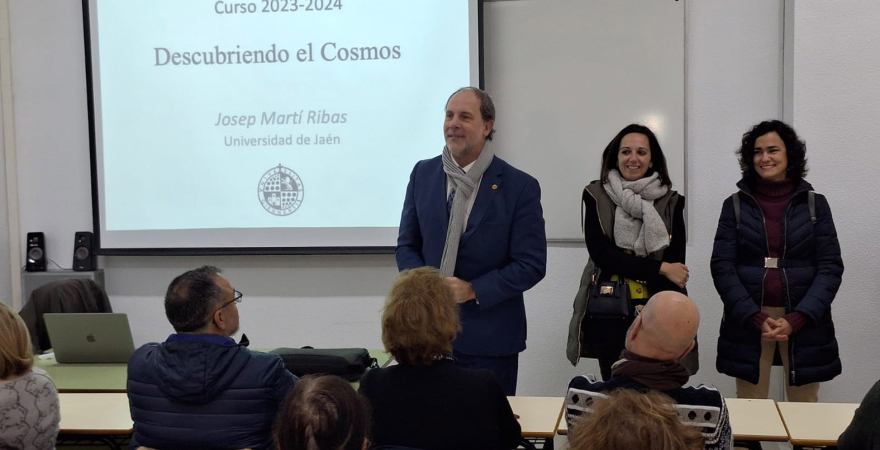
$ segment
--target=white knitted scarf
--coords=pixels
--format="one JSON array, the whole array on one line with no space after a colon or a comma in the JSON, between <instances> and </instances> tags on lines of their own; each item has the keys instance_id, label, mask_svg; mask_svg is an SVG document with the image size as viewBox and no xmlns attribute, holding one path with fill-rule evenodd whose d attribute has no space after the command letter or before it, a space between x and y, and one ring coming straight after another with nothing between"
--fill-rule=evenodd
<instances>
[{"instance_id":1,"label":"white knitted scarf","mask_svg":"<svg viewBox=\"0 0 880 450\"><path fill-rule=\"evenodd\" d=\"M608 174L608 182L603 185L604 189L617 207L615 213L614 233L615 243L618 247L631 250L638 256L646 256L651 253L668 247L670 241L668 231L660 215L653 205L654 201L664 196L668 191L668 186L662 185L658 172L635 181L624 181L617 170L610 170Z\"/></svg>"}]
</instances>

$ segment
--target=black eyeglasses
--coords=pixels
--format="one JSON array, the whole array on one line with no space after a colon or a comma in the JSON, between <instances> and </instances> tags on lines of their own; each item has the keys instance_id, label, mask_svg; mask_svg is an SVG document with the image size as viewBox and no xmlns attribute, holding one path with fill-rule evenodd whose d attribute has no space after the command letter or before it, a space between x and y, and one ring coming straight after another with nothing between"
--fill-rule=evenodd
<instances>
[{"instance_id":1,"label":"black eyeglasses","mask_svg":"<svg viewBox=\"0 0 880 450\"><path fill-rule=\"evenodd\" d=\"M243 294L239 291L238 291L234 289L233 288L234 298L228 302L225 303L214 311L218 311L233 303L240 303L242 300Z\"/></svg>"}]
</instances>

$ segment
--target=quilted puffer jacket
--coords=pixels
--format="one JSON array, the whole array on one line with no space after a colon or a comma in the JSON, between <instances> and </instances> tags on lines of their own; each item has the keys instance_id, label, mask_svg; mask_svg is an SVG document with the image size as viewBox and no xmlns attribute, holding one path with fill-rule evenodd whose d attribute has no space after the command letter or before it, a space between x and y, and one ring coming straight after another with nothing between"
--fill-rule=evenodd
<instances>
[{"instance_id":1,"label":"quilted puffer jacket","mask_svg":"<svg viewBox=\"0 0 880 450\"><path fill-rule=\"evenodd\" d=\"M134 426L131 449L141 446L166 450L183 449L219 449L240 448L271 449L271 429L276 413L287 392L298 380L286 369L278 355L250 351L245 346L225 337L214 335L174 334L166 342L147 344L136 350L129 361L127 387Z\"/></svg>"},{"instance_id":2,"label":"quilted puffer jacket","mask_svg":"<svg viewBox=\"0 0 880 450\"><path fill-rule=\"evenodd\" d=\"M780 267L786 313L797 311L807 316L807 324L788 339L790 364L789 383L795 386L830 380L842 372L830 306L840 286L843 269L840 247L828 202L824 196L815 193L815 225L811 217L808 199L813 186L801 180L796 186L785 212L781 236ZM764 258L769 256L763 213L745 179L738 182L741 212L738 230L732 196L724 202L716 234L711 262L711 271L716 289L724 303L724 313L721 324L716 363L719 372L754 383L758 383L761 348L761 334L748 322L751 316L760 311L763 296Z\"/></svg>"}]
</instances>

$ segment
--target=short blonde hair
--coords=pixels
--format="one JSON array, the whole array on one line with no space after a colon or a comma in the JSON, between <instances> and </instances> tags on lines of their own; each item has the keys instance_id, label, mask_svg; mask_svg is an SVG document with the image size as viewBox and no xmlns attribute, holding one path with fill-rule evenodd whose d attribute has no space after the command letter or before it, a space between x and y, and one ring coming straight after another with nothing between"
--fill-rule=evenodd
<instances>
[{"instance_id":1,"label":"short blonde hair","mask_svg":"<svg viewBox=\"0 0 880 450\"><path fill-rule=\"evenodd\" d=\"M33 362L33 354L30 336L26 327L20 316L6 304L0 302L0 379L6 379L20 375L31 369Z\"/></svg>"},{"instance_id":2,"label":"short blonde hair","mask_svg":"<svg viewBox=\"0 0 880 450\"><path fill-rule=\"evenodd\" d=\"M402 273L395 282L387 298L382 318L382 340L386 350L399 362L405 364L431 364L439 355L450 355L452 351L452 342L461 328L458 308L452 290L436 269L428 267L422 267Z\"/></svg>"},{"instance_id":3,"label":"short blonde hair","mask_svg":"<svg viewBox=\"0 0 880 450\"><path fill-rule=\"evenodd\" d=\"M569 438L569 450L627 450L631 449L654 450L701 450L705 448L705 442L700 430L683 424L680 420L672 399L657 391L640 392L630 389L620 389L615 391L606 399L596 400L593 412L579 418L573 423L572 432Z\"/></svg>"}]
</instances>

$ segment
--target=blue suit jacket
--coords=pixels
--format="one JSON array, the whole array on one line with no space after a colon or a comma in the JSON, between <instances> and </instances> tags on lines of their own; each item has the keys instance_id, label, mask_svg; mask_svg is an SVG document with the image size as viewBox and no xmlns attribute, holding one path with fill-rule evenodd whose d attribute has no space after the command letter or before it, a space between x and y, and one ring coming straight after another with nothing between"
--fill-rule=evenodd
<instances>
[{"instance_id":1,"label":"blue suit jacket","mask_svg":"<svg viewBox=\"0 0 880 450\"><path fill-rule=\"evenodd\" d=\"M461 305L462 331L454 342L455 349L466 354L486 356L513 355L525 349L526 323L523 293L539 282L545 275L547 247L539 184L536 179L495 157L484 173L465 231L461 237L454 275L471 283L480 303L470 302ZM395 254L399 270L428 266L439 267L444 250L449 218L446 207L447 183L440 156L420 162L413 169L406 193Z\"/></svg>"}]
</instances>

